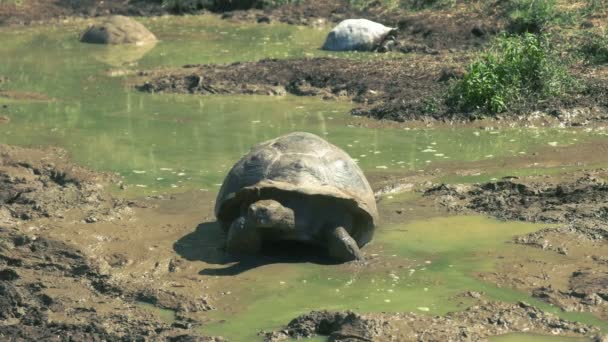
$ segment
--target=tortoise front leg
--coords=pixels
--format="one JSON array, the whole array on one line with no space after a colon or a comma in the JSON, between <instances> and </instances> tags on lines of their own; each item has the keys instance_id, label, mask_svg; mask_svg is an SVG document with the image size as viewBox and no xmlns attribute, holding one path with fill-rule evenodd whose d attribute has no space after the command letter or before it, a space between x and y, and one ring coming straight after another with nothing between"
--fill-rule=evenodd
<instances>
[{"instance_id":1,"label":"tortoise front leg","mask_svg":"<svg viewBox=\"0 0 608 342\"><path fill-rule=\"evenodd\" d=\"M260 252L262 243L261 238L255 226L248 224L244 216L240 216L233 221L229 229L228 234L226 248L229 253L234 254L256 254Z\"/></svg>"},{"instance_id":2,"label":"tortoise front leg","mask_svg":"<svg viewBox=\"0 0 608 342\"><path fill-rule=\"evenodd\" d=\"M335 259L344 262L355 260L362 260L363 256L355 240L352 238L344 227L340 226L330 230L328 238L328 251L330 256Z\"/></svg>"}]
</instances>

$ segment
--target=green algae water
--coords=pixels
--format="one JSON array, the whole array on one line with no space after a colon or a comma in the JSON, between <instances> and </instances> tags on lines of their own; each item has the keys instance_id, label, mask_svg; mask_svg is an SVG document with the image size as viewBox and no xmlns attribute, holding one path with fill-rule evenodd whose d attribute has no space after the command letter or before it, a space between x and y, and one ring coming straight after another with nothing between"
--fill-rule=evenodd
<instances>
[{"instance_id":1,"label":"green algae water","mask_svg":"<svg viewBox=\"0 0 608 342\"><path fill-rule=\"evenodd\" d=\"M475 273L492 271L495 260L491 256L499 252L525 252L524 247L505 244L514 235L528 233L547 226L520 222L502 222L480 216L460 216L456 217L439 217L414 221L406 224L380 227L372 246L366 248L373 255L369 264L355 269L342 265L333 266L302 263L283 265L277 264L260 266L237 275L233 288L225 289L233 295L234 304L209 315L214 319L201 329L208 334L217 334L239 341L253 341L258 330L276 328L286 324L294 317L312 310L353 310L357 312L416 312L421 314L440 315L467 307L467 299L457 295L467 291L477 291L485 294L488 298L510 302L525 301L542 309L572 320L580 321L606 328L607 324L588 314L574 313L563 313L551 306L519 292L485 283L474 277Z\"/></svg>"},{"instance_id":2,"label":"green algae water","mask_svg":"<svg viewBox=\"0 0 608 342\"><path fill-rule=\"evenodd\" d=\"M327 30L279 25L234 25L211 16L146 19L145 23L161 40L157 45L140 47L107 47L82 44L77 41L78 34L88 23L82 21L32 28L0 28L0 74L10 80L0 85L2 90L44 94L46 99L33 101L27 98L0 99L0 115L10 118L10 124L0 124L0 142L25 146L58 146L68 150L76 162L97 170L120 173L134 195L200 189L215 192L231 165L254 144L291 131L305 131L319 134L347 151L367 173L426 169L443 162L480 160L520 155L541 146L567 145L593 138L593 134L580 131L552 129L507 129L503 130L368 128L359 127L361 120L347 114L354 104L301 97L152 95L138 93L125 86L126 75L138 69L198 63L227 63L265 58L284 58L331 55L319 50ZM350 309L360 311L411 311L427 314L441 314L462 308L463 304L453 297L465 290L482 291L492 298L510 301L525 300L552 312L556 310L519 292L494 287L476 279L472 273L492 270L494 261L486 258L489 252L502 248L511 236L536 230L541 226L522 223L506 223L475 216L431 219L382 227L369 250L373 255L369 265L355 270L346 265L337 266L300 263L263 265L237 274L223 308L212 313L202 329L204 333L221 335L236 341L255 340L257 331L281 326L297 315L316 309ZM602 325L585 314L560 314L564 317ZM350 54L348 58L380 58L367 54ZM161 316L168 321L174 316L164 311Z\"/></svg>"},{"instance_id":3,"label":"green algae water","mask_svg":"<svg viewBox=\"0 0 608 342\"><path fill-rule=\"evenodd\" d=\"M124 86L126 75L132 70L197 63L225 63L260 59L331 55L319 50L327 30L281 25L235 25L211 16L148 18L145 22L160 39L158 44L150 46L102 46L78 43L77 35L89 22L79 21L47 27L17 28L2 28L3 43L0 49L0 73L10 81L0 86L4 90L45 94L47 101L10 100L0 99L0 115L10 118L10 124L0 125L0 142L28 146L59 146L67 149L75 161L97 170L117 172L123 176L132 193L139 195L158 191L215 190L232 164L254 144L291 131L306 131L318 134L341 147L357 160L365 171L385 172L423 169L438 162L487 159L524 153L533 148L551 143L568 144L587 139L591 134L562 130L509 130L489 132L466 129L435 129L361 128L357 123L362 120L348 115L353 104L302 97L153 95L139 93ZM370 54L359 53L345 56L353 58L380 58Z\"/></svg>"}]
</instances>

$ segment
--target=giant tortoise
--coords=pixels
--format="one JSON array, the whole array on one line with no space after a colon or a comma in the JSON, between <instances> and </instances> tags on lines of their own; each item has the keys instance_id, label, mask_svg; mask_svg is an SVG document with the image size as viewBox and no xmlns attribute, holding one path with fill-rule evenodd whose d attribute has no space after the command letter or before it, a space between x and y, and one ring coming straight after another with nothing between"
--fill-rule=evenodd
<instances>
[{"instance_id":1,"label":"giant tortoise","mask_svg":"<svg viewBox=\"0 0 608 342\"><path fill-rule=\"evenodd\" d=\"M341 22L334 28L330 31L322 48L323 50L334 51L376 51L383 52L387 51L394 42L397 29L385 26L379 23L364 19L348 19Z\"/></svg>"},{"instance_id":2,"label":"giant tortoise","mask_svg":"<svg viewBox=\"0 0 608 342\"><path fill-rule=\"evenodd\" d=\"M299 241L324 247L332 258L341 261L348 261L363 258L359 248L368 243L372 238L378 214L373 192L362 171L345 152L314 134L295 132L262 143L254 147L234 165L224 180L216 200L215 213L218 220L227 232L227 249L229 253L257 254L261 251L263 242L279 244L283 241Z\"/></svg>"}]
</instances>

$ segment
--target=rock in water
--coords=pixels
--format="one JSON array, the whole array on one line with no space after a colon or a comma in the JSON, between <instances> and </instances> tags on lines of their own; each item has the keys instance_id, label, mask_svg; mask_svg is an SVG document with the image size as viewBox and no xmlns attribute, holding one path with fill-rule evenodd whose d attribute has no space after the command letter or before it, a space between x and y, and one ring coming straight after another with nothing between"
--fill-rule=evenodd
<instances>
[{"instance_id":1,"label":"rock in water","mask_svg":"<svg viewBox=\"0 0 608 342\"><path fill-rule=\"evenodd\" d=\"M397 30L366 19L348 19L339 23L328 35L322 49L332 51L372 51L381 45L390 33Z\"/></svg>"},{"instance_id":2,"label":"rock in water","mask_svg":"<svg viewBox=\"0 0 608 342\"><path fill-rule=\"evenodd\" d=\"M80 42L99 44L142 44L154 42L157 40L154 34L140 23L128 17L116 15L107 18L103 21L89 27L80 37Z\"/></svg>"}]
</instances>

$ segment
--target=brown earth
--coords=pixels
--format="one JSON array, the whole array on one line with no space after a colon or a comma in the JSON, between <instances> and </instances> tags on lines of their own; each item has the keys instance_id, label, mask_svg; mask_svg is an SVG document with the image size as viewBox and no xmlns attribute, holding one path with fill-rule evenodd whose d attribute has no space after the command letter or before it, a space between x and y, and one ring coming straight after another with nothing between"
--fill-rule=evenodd
<instances>
[{"instance_id":1,"label":"brown earth","mask_svg":"<svg viewBox=\"0 0 608 342\"><path fill-rule=\"evenodd\" d=\"M211 309L204 300L184 299L180 294L170 293L145 285L127 286L109 275L111 267L123 267L131 262L119 254L113 253L109 256L94 253L73 237L84 234L99 243L105 239L102 230L82 228L104 223L116 224L134 219L133 208L146 207L142 203L116 199L104 190L104 185L116 180L113 175L99 174L71 164L60 149L36 150L0 145L0 294L0 337L16 340L52 339L58 335L71 340L152 340L184 341L195 337L190 330L193 325L189 318L179 317L171 324L165 323L150 311L138 306L136 302L150 302L158 306L189 312L203 311ZM199 341L217 341L221 340L200 337ZM75 229L68 232L70 226Z\"/></svg>"}]
</instances>

